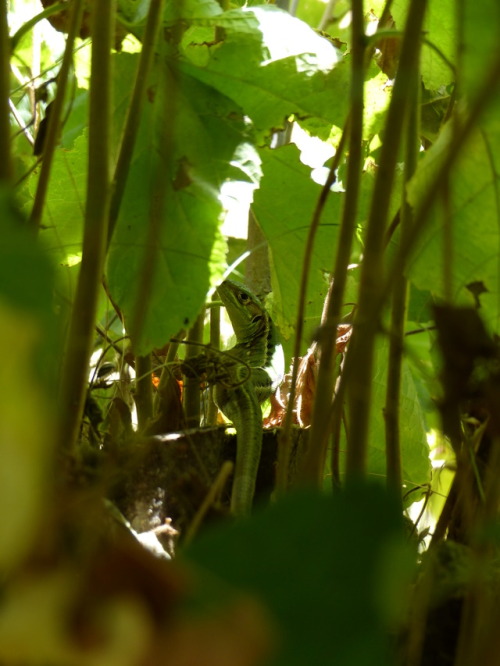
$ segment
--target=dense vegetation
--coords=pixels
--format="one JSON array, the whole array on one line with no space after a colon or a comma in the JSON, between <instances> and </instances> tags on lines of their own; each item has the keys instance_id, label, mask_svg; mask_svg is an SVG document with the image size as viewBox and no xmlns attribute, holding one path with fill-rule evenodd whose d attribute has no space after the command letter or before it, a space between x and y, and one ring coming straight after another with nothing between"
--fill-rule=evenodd
<instances>
[{"instance_id":1,"label":"dense vegetation","mask_svg":"<svg viewBox=\"0 0 500 666\"><path fill-rule=\"evenodd\" d=\"M0 400L0 568L0 664L13 664L205 664L469 665L498 663L499 420L500 154L500 6L496 0L344 0L261 3L224 0L119 0L107 2L13 0L0 3ZM218 283L229 274L263 296L282 337L290 373L268 412L263 454L258 486L260 504L250 520L233 521L226 506L235 441L217 419L208 390L181 374L179 360L219 344L218 308L205 307ZM232 197L253 203L237 207L238 233L227 225ZM158 558L132 538L131 527L155 541Z\"/></svg>"}]
</instances>

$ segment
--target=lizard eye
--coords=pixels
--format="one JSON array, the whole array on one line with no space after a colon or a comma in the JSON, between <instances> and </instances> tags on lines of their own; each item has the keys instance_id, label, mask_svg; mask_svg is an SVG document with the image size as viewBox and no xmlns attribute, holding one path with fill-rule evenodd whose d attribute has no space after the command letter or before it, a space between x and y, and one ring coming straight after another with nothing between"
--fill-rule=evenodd
<instances>
[{"instance_id":1,"label":"lizard eye","mask_svg":"<svg viewBox=\"0 0 500 666\"><path fill-rule=\"evenodd\" d=\"M252 320L252 323L257 323L263 319L263 316L261 315L255 315Z\"/></svg>"},{"instance_id":2,"label":"lizard eye","mask_svg":"<svg viewBox=\"0 0 500 666\"><path fill-rule=\"evenodd\" d=\"M244 292L240 292L239 296L239 300L243 303L245 303L249 300L249 296L248 294Z\"/></svg>"}]
</instances>

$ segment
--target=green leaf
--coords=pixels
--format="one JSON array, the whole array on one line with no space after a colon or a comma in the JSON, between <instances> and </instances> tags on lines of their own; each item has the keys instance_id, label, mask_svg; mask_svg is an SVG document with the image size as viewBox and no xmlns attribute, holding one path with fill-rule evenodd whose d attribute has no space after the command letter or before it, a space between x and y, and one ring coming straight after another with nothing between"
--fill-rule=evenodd
<instances>
[{"instance_id":1,"label":"green leaf","mask_svg":"<svg viewBox=\"0 0 500 666\"><path fill-rule=\"evenodd\" d=\"M364 103L363 134L363 139L369 141L377 134L381 133L385 122L386 112L390 99L391 87L387 85L388 79L386 75L381 71L372 59L366 73L364 89L365 98Z\"/></svg>"},{"instance_id":2,"label":"green leaf","mask_svg":"<svg viewBox=\"0 0 500 666\"><path fill-rule=\"evenodd\" d=\"M430 482L430 473L429 449L427 443L424 416L410 368L406 359L403 358L400 397L400 434L403 483L407 491ZM387 374L388 340L384 338L377 343L374 365L374 372L372 382L373 393L371 406L368 469L370 475L385 479L386 475L385 428L384 412L387 386Z\"/></svg>"},{"instance_id":3,"label":"green leaf","mask_svg":"<svg viewBox=\"0 0 500 666\"><path fill-rule=\"evenodd\" d=\"M209 44L205 41L193 42L194 33L190 33L184 42L181 70L212 86L236 102L254 122L256 131L261 141L273 130L282 127L286 118L292 114L302 119L314 119L326 137L331 124L343 125L347 110L348 84L344 69L336 50L330 42L317 34L303 22L272 6L264 6L230 11L202 25L216 26L224 31L224 36Z\"/></svg>"},{"instance_id":4,"label":"green leaf","mask_svg":"<svg viewBox=\"0 0 500 666\"><path fill-rule=\"evenodd\" d=\"M403 358L400 397L400 437L403 489L404 494L429 482L431 473L424 415L408 360ZM373 478L385 483L386 475L385 424L384 411L386 399L387 381L388 338L379 338L375 351L370 418L369 426L368 473ZM341 465L344 469L346 452L349 445L343 429L340 450ZM420 499L416 493L410 496L412 501Z\"/></svg>"},{"instance_id":5,"label":"green leaf","mask_svg":"<svg viewBox=\"0 0 500 666\"><path fill-rule=\"evenodd\" d=\"M148 308L140 340L132 340L139 354L164 345L173 334L193 323L204 302L209 286L220 279L223 270L225 245L219 233L219 220L222 210L219 198L221 184L230 176L248 177L237 170L239 165L252 177L251 153L242 149L246 142L246 127L241 113L235 104L214 90L182 74L173 76L167 69L159 65L152 74L152 82L148 89L149 99L145 109L118 222L110 249L107 272L109 285L114 298L128 319L133 315L143 270L153 270L152 290L148 295ZM144 249L147 243L148 226L152 214L160 214L159 232L154 253L154 266L144 266ZM120 64L122 75L128 68L133 72L135 57L127 55ZM160 210L155 212L153 206L162 199Z\"/></svg>"},{"instance_id":6,"label":"green leaf","mask_svg":"<svg viewBox=\"0 0 500 666\"><path fill-rule=\"evenodd\" d=\"M473 134L465 146L449 180L449 212L452 231L452 243L449 268L452 284L452 296L455 303L461 303L474 306L477 302L469 285L476 283L482 284L486 290L479 298L483 318L494 330L498 330L500 268L499 264L500 236L499 179L500 167L497 156L500 150L500 125L496 122ZM444 298L444 275L443 271L445 210L439 201L428 218L426 227L415 249L410 267L410 278L419 289L431 291L436 297ZM409 202L416 208L431 185L453 138L452 126L448 125L421 162L408 188Z\"/></svg>"},{"instance_id":7,"label":"green leaf","mask_svg":"<svg viewBox=\"0 0 500 666\"><path fill-rule=\"evenodd\" d=\"M428 2L424 26L427 41L432 43L438 50L424 43L422 47L421 66L421 74L425 85L428 89L435 90L454 81L456 77L452 69L447 62L455 64L457 35L456 20L456 0L439 0L439 2ZM408 8L408 0L395 0L391 7L391 12L396 22L397 28L403 30Z\"/></svg>"},{"instance_id":8,"label":"green leaf","mask_svg":"<svg viewBox=\"0 0 500 666\"><path fill-rule=\"evenodd\" d=\"M61 311L61 315L68 314L68 308L71 304L81 259L83 228L86 195L87 165L87 151L88 143L86 134L77 137L70 150L58 146L55 151L39 235L40 242L56 270L56 294L57 306ZM38 171L30 175L27 191L30 197L25 206L26 213L31 209L38 180Z\"/></svg>"},{"instance_id":9,"label":"green leaf","mask_svg":"<svg viewBox=\"0 0 500 666\"><path fill-rule=\"evenodd\" d=\"M305 664L355 666L386 666L389 662L390 642L389 635L405 612L406 588L413 565L413 555L404 547L401 520L396 503L381 489L366 484L349 488L333 498L301 493L288 497L252 520L242 522L200 537L184 556L228 583L256 595L273 615L280 633L275 656L268 661L269 666L301 666Z\"/></svg>"},{"instance_id":10,"label":"green leaf","mask_svg":"<svg viewBox=\"0 0 500 666\"><path fill-rule=\"evenodd\" d=\"M488 70L493 57L497 56L499 33L500 35L500 4L495 0L484 0L480 2L473 0L464 0L464 12L462 57L460 73L461 81L469 95L473 95Z\"/></svg>"},{"instance_id":11,"label":"green leaf","mask_svg":"<svg viewBox=\"0 0 500 666\"><path fill-rule=\"evenodd\" d=\"M222 13L221 5L215 0L184 0L180 3L174 0L166 3L163 17L164 21L168 23L180 20L194 20L204 18L208 18L216 16Z\"/></svg>"},{"instance_id":12,"label":"green leaf","mask_svg":"<svg viewBox=\"0 0 500 666\"><path fill-rule=\"evenodd\" d=\"M217 0L185 0L179 3L174 0L165 3L162 20L164 24L169 25L180 21L212 17L223 12ZM143 25L145 23L150 4L150 0L118 0L118 18L124 22L130 28Z\"/></svg>"},{"instance_id":13,"label":"green leaf","mask_svg":"<svg viewBox=\"0 0 500 666\"><path fill-rule=\"evenodd\" d=\"M301 163L298 148L294 145L288 145L274 150L266 149L261 151L263 175L260 189L255 192L253 211L267 239L271 251L274 277L273 287L282 308L275 318L286 338L293 332L305 244L314 209L322 188L312 180L310 168ZM325 275L332 270L341 211L342 192L330 192L317 234L312 259L309 281L307 318L310 326L318 324L327 287Z\"/></svg>"}]
</instances>

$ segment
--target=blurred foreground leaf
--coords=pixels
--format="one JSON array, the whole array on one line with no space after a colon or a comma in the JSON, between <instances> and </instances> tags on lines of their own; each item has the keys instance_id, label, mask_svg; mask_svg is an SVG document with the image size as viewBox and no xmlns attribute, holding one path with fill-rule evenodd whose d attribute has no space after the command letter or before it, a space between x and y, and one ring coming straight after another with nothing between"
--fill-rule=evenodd
<instances>
[{"instance_id":1,"label":"blurred foreground leaf","mask_svg":"<svg viewBox=\"0 0 500 666\"><path fill-rule=\"evenodd\" d=\"M334 498L301 493L291 496L252 520L241 522L202 537L186 552L186 556L233 585L254 593L267 605L282 633L279 650L271 664L275 666L292 666L334 664L345 666L376 666L390 663L389 632L403 616L408 578L412 565L412 558L403 541L401 520L395 502L379 487L364 485L353 487Z\"/></svg>"}]
</instances>

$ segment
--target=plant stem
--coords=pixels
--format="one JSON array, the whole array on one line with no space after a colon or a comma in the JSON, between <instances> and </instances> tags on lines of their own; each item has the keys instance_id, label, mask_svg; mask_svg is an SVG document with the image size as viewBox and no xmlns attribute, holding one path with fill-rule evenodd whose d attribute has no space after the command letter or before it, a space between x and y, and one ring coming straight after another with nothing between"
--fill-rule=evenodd
<instances>
[{"instance_id":1,"label":"plant stem","mask_svg":"<svg viewBox=\"0 0 500 666\"><path fill-rule=\"evenodd\" d=\"M399 65L387 117L380 158L365 236L364 255L361 272L358 306L353 333L348 350L344 369L349 405L350 440L348 445L346 470L348 478L364 476L366 467L374 349L381 311L374 309L384 280L382 276L384 239L403 124L413 73L418 64L422 26L426 7L426 0L413 0L410 6L402 45Z\"/></svg>"},{"instance_id":2,"label":"plant stem","mask_svg":"<svg viewBox=\"0 0 500 666\"><path fill-rule=\"evenodd\" d=\"M363 4L362 0L352 0L352 33L350 111L349 153L345 202L336 255L333 279L330 286L325 309L326 315L322 322L322 331L320 343L320 361L313 410L310 443L301 472L302 479L320 485L322 478L330 429L328 426L331 403L334 390L337 327L339 323L343 304L349 262L351 257L352 243L355 231L362 158L363 106L365 43Z\"/></svg>"},{"instance_id":3,"label":"plant stem","mask_svg":"<svg viewBox=\"0 0 500 666\"><path fill-rule=\"evenodd\" d=\"M221 310L220 307L212 307L210 310L210 349L220 349L220 337ZM215 426L217 422L217 417L218 409L214 399L214 385L209 388L210 398L208 405L207 424L210 426ZM214 293L212 297L212 302L220 300L218 294Z\"/></svg>"},{"instance_id":4,"label":"plant stem","mask_svg":"<svg viewBox=\"0 0 500 666\"><path fill-rule=\"evenodd\" d=\"M183 401L187 427L198 427L200 423L200 379L197 377L186 377L184 385L184 392ZM186 364L189 364L189 359L198 354L198 346L194 344L188 344L191 342L198 343L202 342L203 335L204 315L204 309L189 331L187 337Z\"/></svg>"},{"instance_id":5,"label":"plant stem","mask_svg":"<svg viewBox=\"0 0 500 666\"><path fill-rule=\"evenodd\" d=\"M329 174L326 182L322 189L315 208L307 236L301 275L297 314L294 341L292 375L286 410L282 428L278 438L277 492L284 492L287 484L291 438L291 431L301 348L308 280L315 238L321 220L321 216L331 187L336 179L336 172L342 156L347 133L348 122L346 122L340 141L333 159Z\"/></svg>"},{"instance_id":6,"label":"plant stem","mask_svg":"<svg viewBox=\"0 0 500 666\"><path fill-rule=\"evenodd\" d=\"M407 303L408 283L405 275L401 273L399 280L395 281L393 290L387 378L386 400L384 409L386 440L386 461L387 485L393 489L401 501L402 479L400 437L400 398L403 352ZM400 232L403 239L406 235L411 225L411 209L406 200L406 190L407 184L416 170L419 150L420 82L419 68L414 68L407 115L407 130L405 164L402 191L402 201L400 217Z\"/></svg>"},{"instance_id":7,"label":"plant stem","mask_svg":"<svg viewBox=\"0 0 500 666\"><path fill-rule=\"evenodd\" d=\"M171 341L168 346L167 354L163 368L161 372L160 379L157 390L153 403L153 412L155 416L163 409L163 405L165 393L168 391L168 386L172 378L172 371L171 366L175 362L179 345L178 341L175 342ZM185 336L185 331L183 330L176 335L176 339L181 341Z\"/></svg>"},{"instance_id":8,"label":"plant stem","mask_svg":"<svg viewBox=\"0 0 500 666\"><path fill-rule=\"evenodd\" d=\"M0 162L0 183L4 182L8 183L12 177L12 167L10 139L10 114L9 105L10 83L10 70L9 68L10 58L7 15L8 9L6 0L0 1L0 153L1 157Z\"/></svg>"},{"instance_id":9,"label":"plant stem","mask_svg":"<svg viewBox=\"0 0 500 666\"><path fill-rule=\"evenodd\" d=\"M143 432L150 422L153 414L153 404L152 375L151 356L149 355L135 357L136 380L135 395L135 402L137 410L137 418L139 431Z\"/></svg>"},{"instance_id":10,"label":"plant stem","mask_svg":"<svg viewBox=\"0 0 500 666\"><path fill-rule=\"evenodd\" d=\"M113 34L114 2L97 2L94 7L92 23L92 51L89 120L89 152L85 217L82 259L70 324L65 357L62 372L60 400L60 447L66 449L72 449L76 443L85 399L89 361L91 354L99 290L104 264L110 194L110 117L111 95L111 51Z\"/></svg>"},{"instance_id":11,"label":"plant stem","mask_svg":"<svg viewBox=\"0 0 500 666\"><path fill-rule=\"evenodd\" d=\"M131 99L129 106L113 180L113 192L110 207L108 238L108 247L115 228L126 183L140 122L140 117L145 100L149 74L153 59L163 7L164 0L151 0L142 42L142 49Z\"/></svg>"},{"instance_id":12,"label":"plant stem","mask_svg":"<svg viewBox=\"0 0 500 666\"><path fill-rule=\"evenodd\" d=\"M83 10L83 0L73 0L70 20L64 55L57 78L57 92L51 107L51 112L48 119L47 131L44 143L42 164L35 194L34 202L29 221L36 231L40 228L50 176L52 163L59 135L69 73L73 58L73 52L75 39L79 32Z\"/></svg>"}]
</instances>

